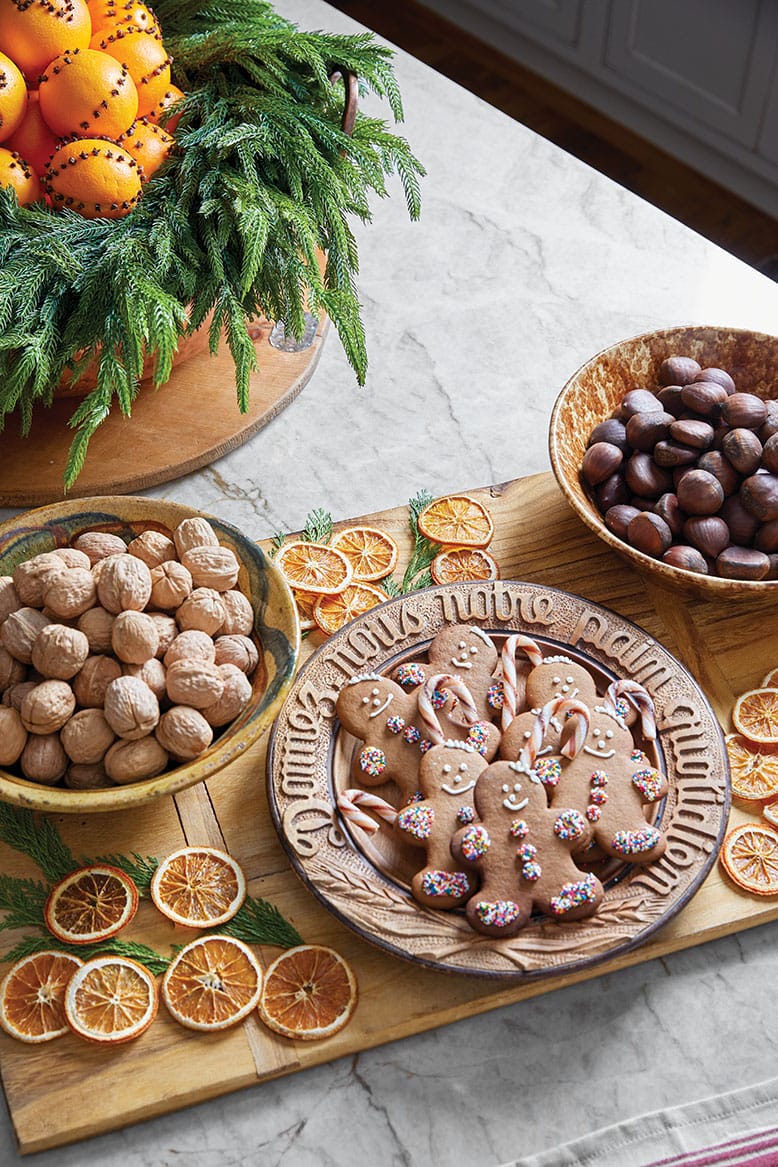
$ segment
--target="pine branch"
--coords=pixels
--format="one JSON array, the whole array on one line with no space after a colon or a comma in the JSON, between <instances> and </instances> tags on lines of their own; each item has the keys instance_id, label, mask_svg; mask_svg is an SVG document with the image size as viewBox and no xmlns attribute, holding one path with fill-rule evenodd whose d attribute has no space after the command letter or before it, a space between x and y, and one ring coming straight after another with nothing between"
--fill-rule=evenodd
<instances>
[{"instance_id":1,"label":"pine branch","mask_svg":"<svg viewBox=\"0 0 778 1167\"><path fill-rule=\"evenodd\" d=\"M263 899L248 897L237 913L229 922L211 930L215 934L226 934L250 944L273 945L285 948L291 948L303 943L303 939L296 930L282 915L278 909Z\"/></svg>"},{"instance_id":2,"label":"pine branch","mask_svg":"<svg viewBox=\"0 0 778 1167\"><path fill-rule=\"evenodd\" d=\"M94 859L82 859L82 865L105 864L118 868L131 878L141 895L148 896L151 880L159 864L158 860L151 856L142 856L136 852L132 852L132 857L125 856L120 854L112 854Z\"/></svg>"},{"instance_id":3,"label":"pine branch","mask_svg":"<svg viewBox=\"0 0 778 1167\"><path fill-rule=\"evenodd\" d=\"M12 877L0 872L0 911L7 913L0 922L0 931L29 927L41 928L43 922L43 912L48 894L48 887L40 882Z\"/></svg>"},{"instance_id":4,"label":"pine branch","mask_svg":"<svg viewBox=\"0 0 778 1167\"><path fill-rule=\"evenodd\" d=\"M429 567L441 547L427 539L420 531L418 525L418 516L427 504L434 498L428 491L422 490L409 500L409 524L414 541L414 548L408 565L404 574L401 589L403 593L428 586L432 583Z\"/></svg>"},{"instance_id":5,"label":"pine branch","mask_svg":"<svg viewBox=\"0 0 778 1167\"><path fill-rule=\"evenodd\" d=\"M0 955L0 962L11 963L39 952L53 950L66 953L85 961L95 956L107 954L124 956L137 961L145 966L155 975L165 972L171 961L171 957L166 957L147 946L133 941L123 941L116 938L95 945L68 945L54 939L50 933L42 931L35 934L26 934L10 949Z\"/></svg>"},{"instance_id":6,"label":"pine branch","mask_svg":"<svg viewBox=\"0 0 778 1167\"><path fill-rule=\"evenodd\" d=\"M72 853L60 837L52 821L44 816L37 818L27 808L19 808L0 802L0 840L12 848L27 855L37 864L49 883L56 883L79 866Z\"/></svg>"},{"instance_id":7,"label":"pine branch","mask_svg":"<svg viewBox=\"0 0 778 1167\"><path fill-rule=\"evenodd\" d=\"M319 508L309 513L306 519L305 527L301 534L301 539L308 542L328 544L332 538L333 530L333 523L331 514L323 509Z\"/></svg>"}]
</instances>

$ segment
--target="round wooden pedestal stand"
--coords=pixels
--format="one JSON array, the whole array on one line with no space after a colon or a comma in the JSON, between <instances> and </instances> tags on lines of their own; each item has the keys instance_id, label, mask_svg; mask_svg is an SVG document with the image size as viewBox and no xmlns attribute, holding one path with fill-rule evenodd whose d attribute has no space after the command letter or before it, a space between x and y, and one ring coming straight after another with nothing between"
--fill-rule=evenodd
<instances>
[{"instance_id":1,"label":"round wooden pedestal stand","mask_svg":"<svg viewBox=\"0 0 778 1167\"><path fill-rule=\"evenodd\" d=\"M145 386L133 405L131 419L115 410L92 437L84 468L68 497L133 493L182 476L213 461L246 441L295 398L310 378L318 362L330 320L322 314L312 344L302 352L286 352L268 343L272 325L265 320L254 325L259 371L251 377L249 412L241 415L237 404L232 357L224 340L216 357L205 354L193 356L175 368L169 381L157 390ZM20 436L17 418L11 416L0 438L0 506L21 507L44 505L64 498L63 474L74 431L67 425L79 402L73 398L63 398L36 412L29 438Z\"/></svg>"}]
</instances>

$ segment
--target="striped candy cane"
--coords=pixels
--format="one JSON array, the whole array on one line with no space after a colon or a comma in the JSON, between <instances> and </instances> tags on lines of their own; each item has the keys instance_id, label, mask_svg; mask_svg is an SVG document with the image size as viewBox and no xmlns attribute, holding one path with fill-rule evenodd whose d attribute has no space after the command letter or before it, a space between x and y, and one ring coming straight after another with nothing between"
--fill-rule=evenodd
<instances>
[{"instance_id":1,"label":"striped candy cane","mask_svg":"<svg viewBox=\"0 0 778 1167\"><path fill-rule=\"evenodd\" d=\"M467 724L473 726L479 721L478 711L470 691L461 679L450 674L438 674L429 678L419 691L418 702L420 717L425 735L435 745L443 744L446 738L433 704L433 697L436 690L447 692L458 698Z\"/></svg>"},{"instance_id":2,"label":"striped candy cane","mask_svg":"<svg viewBox=\"0 0 778 1167\"><path fill-rule=\"evenodd\" d=\"M657 730L654 704L650 695L644 687L637 682L627 679L620 679L610 685L606 693L606 700L615 715L619 717L617 703L620 697L630 702L640 715L643 736L648 740L654 741L657 736Z\"/></svg>"},{"instance_id":3,"label":"striped candy cane","mask_svg":"<svg viewBox=\"0 0 778 1167\"><path fill-rule=\"evenodd\" d=\"M560 753L571 759L577 756L586 741L590 724L590 711L584 703L573 699L557 697L548 702L536 715L527 744L521 750L521 761L528 771L533 769L541 750L550 722L559 714L565 715L569 713L573 715L565 723Z\"/></svg>"},{"instance_id":4,"label":"striped candy cane","mask_svg":"<svg viewBox=\"0 0 778 1167\"><path fill-rule=\"evenodd\" d=\"M359 827L367 834L375 834L380 828L381 823L376 821L365 812L370 810L386 823L394 826L397 816L397 810L379 796L360 789L349 789L339 794L337 800L337 806L343 817L353 826Z\"/></svg>"},{"instance_id":5,"label":"striped candy cane","mask_svg":"<svg viewBox=\"0 0 778 1167\"><path fill-rule=\"evenodd\" d=\"M501 717L502 731L506 730L517 714L517 678L516 657L520 650L535 668L543 662L542 652L536 642L530 638L519 634L514 634L507 638L503 645L501 654L503 695L503 703Z\"/></svg>"}]
</instances>

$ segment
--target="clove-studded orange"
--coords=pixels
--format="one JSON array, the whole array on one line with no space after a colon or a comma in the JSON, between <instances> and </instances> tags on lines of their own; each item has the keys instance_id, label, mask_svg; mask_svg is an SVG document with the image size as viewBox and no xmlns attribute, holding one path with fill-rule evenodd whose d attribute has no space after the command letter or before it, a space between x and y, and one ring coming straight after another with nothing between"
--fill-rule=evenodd
<instances>
[{"instance_id":1,"label":"clove-studded orange","mask_svg":"<svg viewBox=\"0 0 778 1167\"><path fill-rule=\"evenodd\" d=\"M54 134L60 137L75 136L81 137L98 136L114 139L127 131L135 119L138 108L138 95L135 84L127 69L110 54L88 48L63 53L51 62L41 77L39 87L40 110L44 120Z\"/></svg>"},{"instance_id":2,"label":"clove-studded orange","mask_svg":"<svg viewBox=\"0 0 778 1167\"><path fill-rule=\"evenodd\" d=\"M65 143L56 151L49 164L44 181L55 208L60 209L67 207L88 218L122 218L135 206L141 191L142 169L128 152L113 142L88 138Z\"/></svg>"},{"instance_id":3,"label":"clove-studded orange","mask_svg":"<svg viewBox=\"0 0 778 1167\"><path fill-rule=\"evenodd\" d=\"M144 116L155 108L171 84L170 64L171 60L158 33L154 31L131 26L103 30L93 35L91 47L109 54L126 66L137 88L139 97L138 116Z\"/></svg>"},{"instance_id":4,"label":"clove-studded orange","mask_svg":"<svg viewBox=\"0 0 778 1167\"><path fill-rule=\"evenodd\" d=\"M85 0L0 0L0 50L11 58L25 75L28 84L33 85L52 60L67 49L87 48L92 34L91 19Z\"/></svg>"},{"instance_id":5,"label":"clove-studded orange","mask_svg":"<svg viewBox=\"0 0 778 1167\"><path fill-rule=\"evenodd\" d=\"M44 174L49 160L58 146L58 139L44 121L40 111L39 96L38 91L31 91L29 97L24 118L18 128L3 145L20 155L40 177Z\"/></svg>"},{"instance_id":6,"label":"clove-studded orange","mask_svg":"<svg viewBox=\"0 0 778 1167\"><path fill-rule=\"evenodd\" d=\"M148 181L168 156L174 143L174 138L162 128L144 118L138 118L128 131L117 139L117 144L124 147L139 163L143 171L143 181Z\"/></svg>"},{"instance_id":7,"label":"clove-studded orange","mask_svg":"<svg viewBox=\"0 0 778 1167\"><path fill-rule=\"evenodd\" d=\"M96 33L117 28L135 27L154 31L157 35L161 35L159 25L153 12L143 3L132 0L94 0L90 5L93 38Z\"/></svg>"},{"instance_id":8,"label":"clove-studded orange","mask_svg":"<svg viewBox=\"0 0 778 1167\"><path fill-rule=\"evenodd\" d=\"M27 106L27 91L23 75L15 63L6 55L0 52L0 141L6 141L16 130L24 118Z\"/></svg>"},{"instance_id":9,"label":"clove-studded orange","mask_svg":"<svg viewBox=\"0 0 778 1167\"><path fill-rule=\"evenodd\" d=\"M24 206L34 202L41 198L41 187L38 177L26 161L17 154L4 147L0 147L0 187L10 187L15 190L19 204Z\"/></svg>"}]
</instances>

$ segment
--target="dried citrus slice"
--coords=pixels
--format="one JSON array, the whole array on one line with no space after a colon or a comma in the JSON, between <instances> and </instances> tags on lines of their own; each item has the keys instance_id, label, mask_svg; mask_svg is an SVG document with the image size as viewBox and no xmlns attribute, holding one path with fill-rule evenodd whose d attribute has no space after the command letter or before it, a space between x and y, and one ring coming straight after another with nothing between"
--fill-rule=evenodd
<instances>
[{"instance_id":1,"label":"dried citrus slice","mask_svg":"<svg viewBox=\"0 0 778 1167\"><path fill-rule=\"evenodd\" d=\"M724 869L734 882L746 890L759 895L778 895L778 831L766 823L747 823L736 827L727 834L721 847L720 858Z\"/></svg>"},{"instance_id":2,"label":"dried citrus slice","mask_svg":"<svg viewBox=\"0 0 778 1167\"><path fill-rule=\"evenodd\" d=\"M319 597L316 593L310 593L298 590L294 590L293 594L297 605L300 621L300 625L301 631L310 631L316 627L316 623L313 615L313 611L315 604Z\"/></svg>"},{"instance_id":3,"label":"dried citrus slice","mask_svg":"<svg viewBox=\"0 0 778 1167\"><path fill-rule=\"evenodd\" d=\"M331 545L342 552L353 566L353 580L369 582L385 578L395 569L400 549L392 536L379 529L366 526L355 526L340 531L334 537Z\"/></svg>"},{"instance_id":4,"label":"dried citrus slice","mask_svg":"<svg viewBox=\"0 0 778 1167\"><path fill-rule=\"evenodd\" d=\"M64 1012L64 999L67 986L74 973L83 964L79 958L62 952L47 950L22 958L14 964L0 985L0 1026L12 1036L27 1043L39 1043L61 1036L69 1031Z\"/></svg>"},{"instance_id":5,"label":"dried citrus slice","mask_svg":"<svg viewBox=\"0 0 778 1167\"><path fill-rule=\"evenodd\" d=\"M763 679L761 683L761 687L766 688L773 688L778 687L778 666L769 671Z\"/></svg>"},{"instance_id":6,"label":"dried citrus slice","mask_svg":"<svg viewBox=\"0 0 778 1167\"><path fill-rule=\"evenodd\" d=\"M72 944L86 944L100 942L117 934L135 915L138 905L138 890L129 876L115 866L95 864L72 872L53 887L45 904L44 916L47 927L57 939Z\"/></svg>"},{"instance_id":7,"label":"dried citrus slice","mask_svg":"<svg viewBox=\"0 0 778 1167\"><path fill-rule=\"evenodd\" d=\"M445 549L433 559L429 569L434 583L442 584L478 580L491 580L499 578L499 567L494 558L486 551L481 548L464 546Z\"/></svg>"},{"instance_id":8,"label":"dried citrus slice","mask_svg":"<svg viewBox=\"0 0 778 1167\"><path fill-rule=\"evenodd\" d=\"M742 800L752 802L764 800L778 795L778 753L770 747L758 746L740 734L731 734L726 736L725 742L730 765L732 794Z\"/></svg>"},{"instance_id":9,"label":"dried citrus slice","mask_svg":"<svg viewBox=\"0 0 778 1167\"><path fill-rule=\"evenodd\" d=\"M84 964L72 976L65 993L65 1015L70 1028L80 1036L90 1041L107 1044L117 1044L129 1041L139 1036L148 1028L156 1015L158 1007L158 994L156 982L149 970L137 962L122 956L105 955L95 957Z\"/></svg>"},{"instance_id":10,"label":"dried citrus slice","mask_svg":"<svg viewBox=\"0 0 778 1167\"><path fill-rule=\"evenodd\" d=\"M759 688L748 691L737 698L732 713L732 720L736 730L751 741L763 744L778 744L778 688Z\"/></svg>"},{"instance_id":11,"label":"dried citrus slice","mask_svg":"<svg viewBox=\"0 0 778 1167\"><path fill-rule=\"evenodd\" d=\"M388 594L378 587L370 583L358 582L348 585L344 591L334 596L324 596L317 601L313 612L315 621L320 630L328 634L334 633L347 623L388 599Z\"/></svg>"},{"instance_id":12,"label":"dried citrus slice","mask_svg":"<svg viewBox=\"0 0 778 1167\"><path fill-rule=\"evenodd\" d=\"M421 533L433 542L458 546L487 547L493 534L493 522L490 514L484 505L469 496L452 494L433 500L419 514L417 524Z\"/></svg>"},{"instance_id":13,"label":"dried citrus slice","mask_svg":"<svg viewBox=\"0 0 778 1167\"><path fill-rule=\"evenodd\" d=\"M772 826L778 828L778 801L775 801L763 806L762 813L766 821Z\"/></svg>"},{"instance_id":14,"label":"dried citrus slice","mask_svg":"<svg viewBox=\"0 0 778 1167\"><path fill-rule=\"evenodd\" d=\"M267 968L259 1008L261 1019L274 1031L288 1037L300 1040L314 1040L327 1037L339 1031L349 1020L356 1006L358 994L356 978L347 962L331 948L315 945L303 945L285 951Z\"/></svg>"},{"instance_id":15,"label":"dried citrus slice","mask_svg":"<svg viewBox=\"0 0 778 1167\"><path fill-rule=\"evenodd\" d=\"M162 913L179 925L195 928L219 926L229 920L236 914L246 897L246 884L244 875L237 861L225 852L210 847L185 847L173 853L159 863L150 883L150 894L153 902Z\"/></svg>"},{"instance_id":16,"label":"dried citrus slice","mask_svg":"<svg viewBox=\"0 0 778 1167\"><path fill-rule=\"evenodd\" d=\"M172 1016L183 1025L196 1030L219 1030L228 1028L244 1018L257 1006L262 988L262 971L257 959L245 943L227 936L213 935L197 939L180 951L166 971L162 984L163 999Z\"/></svg>"},{"instance_id":17,"label":"dried citrus slice","mask_svg":"<svg viewBox=\"0 0 778 1167\"><path fill-rule=\"evenodd\" d=\"M281 548L275 559L276 564L292 588L329 595L339 593L351 582L353 570L349 561L341 551L327 545L300 540L287 544Z\"/></svg>"}]
</instances>

